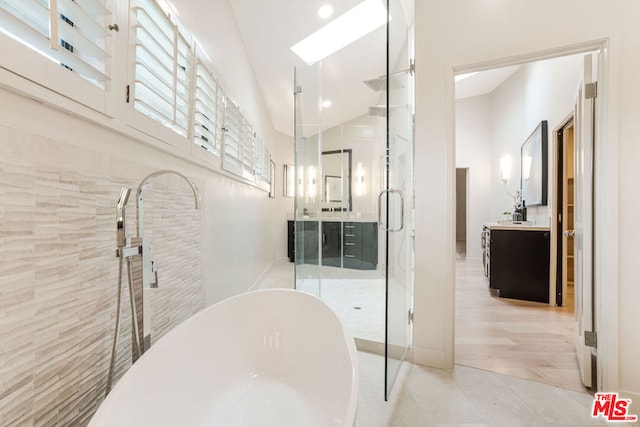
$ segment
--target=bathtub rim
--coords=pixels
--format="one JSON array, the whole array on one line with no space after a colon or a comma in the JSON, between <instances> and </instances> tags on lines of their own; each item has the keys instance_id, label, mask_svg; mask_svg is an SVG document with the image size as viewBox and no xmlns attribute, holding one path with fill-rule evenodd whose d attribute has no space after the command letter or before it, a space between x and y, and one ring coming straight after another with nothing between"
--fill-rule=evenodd
<instances>
[{"instance_id":1,"label":"bathtub rim","mask_svg":"<svg viewBox=\"0 0 640 427\"><path fill-rule=\"evenodd\" d=\"M358 353L354 337L337 314L326 302L310 293L294 289L280 288L269 288L249 291L223 299L203 309L181 322L160 338L156 344L152 346L122 375L106 398L101 401L90 421L89 426L94 426L93 421L100 422L97 416L103 411L112 409L114 404L110 403L110 396L118 394L118 390L126 386L136 369L136 365L140 366L140 362L149 358L162 349L163 346L157 346L163 341L169 340L173 335L178 333L200 317L206 315L209 310L213 310L218 306L258 294L273 294L294 295L298 298L306 298L324 306L338 322L351 363L351 386L344 421L354 424L357 411L360 378Z\"/></svg>"}]
</instances>

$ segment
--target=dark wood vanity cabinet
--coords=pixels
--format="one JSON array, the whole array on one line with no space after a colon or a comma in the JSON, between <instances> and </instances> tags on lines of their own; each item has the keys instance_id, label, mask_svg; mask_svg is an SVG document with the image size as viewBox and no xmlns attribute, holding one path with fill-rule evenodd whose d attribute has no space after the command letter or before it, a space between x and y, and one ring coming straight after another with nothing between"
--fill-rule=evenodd
<instances>
[{"instance_id":1,"label":"dark wood vanity cabinet","mask_svg":"<svg viewBox=\"0 0 640 427\"><path fill-rule=\"evenodd\" d=\"M328 266L341 267L342 265L341 236L340 231L341 231L340 222L328 222L324 221L321 223L322 229L321 237L322 239L322 265Z\"/></svg>"},{"instance_id":2,"label":"dark wood vanity cabinet","mask_svg":"<svg viewBox=\"0 0 640 427\"><path fill-rule=\"evenodd\" d=\"M321 243L322 265L365 270L376 270L378 260L378 222L300 221L288 221L288 256L293 263L296 257L296 248L302 252L298 257L298 262L304 264L318 264L318 244ZM321 232L317 233L319 224L321 225Z\"/></svg>"},{"instance_id":3,"label":"dark wood vanity cabinet","mask_svg":"<svg viewBox=\"0 0 640 427\"><path fill-rule=\"evenodd\" d=\"M287 226L288 231L287 232L288 236L287 241L288 242L287 249L287 255L291 262L295 261L295 221L287 221Z\"/></svg>"},{"instance_id":4,"label":"dark wood vanity cabinet","mask_svg":"<svg viewBox=\"0 0 640 427\"><path fill-rule=\"evenodd\" d=\"M343 264L345 268L349 268L365 270L373 270L377 268L378 254L378 224L374 222L343 222Z\"/></svg>"},{"instance_id":5,"label":"dark wood vanity cabinet","mask_svg":"<svg viewBox=\"0 0 640 427\"><path fill-rule=\"evenodd\" d=\"M486 239L489 246L487 260L489 264L487 272L490 288L498 290L500 297L547 303L549 302L550 235L550 231L546 230L518 230L488 229Z\"/></svg>"},{"instance_id":6,"label":"dark wood vanity cabinet","mask_svg":"<svg viewBox=\"0 0 640 427\"><path fill-rule=\"evenodd\" d=\"M318 221L288 221L288 255L291 262L296 262L296 251L297 249L299 259L305 261L302 263L317 264L319 259L318 242Z\"/></svg>"}]
</instances>

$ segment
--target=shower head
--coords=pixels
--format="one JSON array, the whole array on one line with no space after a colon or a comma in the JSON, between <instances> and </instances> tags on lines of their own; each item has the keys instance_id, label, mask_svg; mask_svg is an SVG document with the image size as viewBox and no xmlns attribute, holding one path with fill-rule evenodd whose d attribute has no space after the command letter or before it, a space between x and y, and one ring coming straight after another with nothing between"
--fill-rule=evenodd
<instances>
[{"instance_id":1,"label":"shower head","mask_svg":"<svg viewBox=\"0 0 640 427\"><path fill-rule=\"evenodd\" d=\"M377 92L386 91L387 89L387 76L380 76L379 78L363 81L368 87ZM405 87L401 80L395 75L390 75L388 80L389 82L389 90L399 89Z\"/></svg>"},{"instance_id":2,"label":"shower head","mask_svg":"<svg viewBox=\"0 0 640 427\"><path fill-rule=\"evenodd\" d=\"M379 105L375 106L369 107L368 111L368 115L372 116L381 117L385 117L387 113L387 106L385 105ZM392 113L397 109L403 107L399 105L392 105L388 107L391 114Z\"/></svg>"},{"instance_id":3,"label":"shower head","mask_svg":"<svg viewBox=\"0 0 640 427\"><path fill-rule=\"evenodd\" d=\"M117 245L119 249L125 246L125 206L128 201L129 196L131 192L131 189L127 187L122 187L120 195L116 207L117 238Z\"/></svg>"},{"instance_id":4,"label":"shower head","mask_svg":"<svg viewBox=\"0 0 640 427\"><path fill-rule=\"evenodd\" d=\"M127 204L131 191L131 189L127 187L122 187L119 199L118 198L117 207L119 209L123 209L125 204Z\"/></svg>"}]
</instances>

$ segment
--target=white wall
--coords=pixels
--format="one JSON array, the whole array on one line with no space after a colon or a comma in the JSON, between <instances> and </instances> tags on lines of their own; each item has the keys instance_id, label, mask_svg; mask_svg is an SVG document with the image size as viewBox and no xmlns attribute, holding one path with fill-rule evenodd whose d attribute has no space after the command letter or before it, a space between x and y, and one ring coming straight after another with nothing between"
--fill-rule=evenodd
<instances>
[{"instance_id":1,"label":"white wall","mask_svg":"<svg viewBox=\"0 0 640 427\"><path fill-rule=\"evenodd\" d=\"M466 243L467 259L479 261L482 257L480 245L480 234L482 230L483 223L491 221L490 206L487 202L490 198L492 182L492 172L496 174L492 166L491 147L491 122L493 118L490 114L491 108L489 95L461 99L456 102L456 126L455 130L456 146L455 156L457 168L468 168L468 177L467 238ZM421 191L422 186L417 187L417 191Z\"/></svg>"},{"instance_id":2,"label":"white wall","mask_svg":"<svg viewBox=\"0 0 640 427\"><path fill-rule=\"evenodd\" d=\"M212 33L195 35L205 41L228 95L237 101L268 146L276 163L276 198L271 200L266 192L230 176L191 156L191 143L182 151L131 129L126 119L130 108L119 95L126 84L125 58L114 59L113 88L115 112L113 119L86 111L67 99L35 87L47 102L41 102L20 92L34 87L0 67L0 231L0 252L4 261L0 270L0 311L5 329L13 336L0 356L0 382L3 386L3 397L0 401L0 419L26 425L45 423L65 425L84 424L104 395L113 331L117 266L115 255L115 206L122 184L136 188L144 176L157 169L175 169L193 180L202 194L202 211L194 214L191 203L160 203L151 190L163 188L160 178L145 191L149 205L146 216L153 213L165 220L173 218L170 236L152 241L151 247L176 262L159 263L159 286L166 291L169 277L201 277L197 295L199 307L250 289L275 260L286 258L286 211L293 211L293 200L282 196L282 163L293 163L292 138L274 131L226 1L219 1L220 12L211 18ZM176 314L185 298L193 300L194 292L174 288L162 326L170 327L180 320ZM117 32L114 42L126 52L126 31ZM135 195L129 199L128 217L135 211ZM20 258L35 260L30 264L13 265ZM54 106L58 99L73 113ZM217 57L229 47L234 47L233 54ZM130 223L128 236L135 235L135 225ZM2 65L11 64L11 57L3 57ZM118 363L120 373L129 365Z\"/></svg>"},{"instance_id":3,"label":"white wall","mask_svg":"<svg viewBox=\"0 0 640 427\"><path fill-rule=\"evenodd\" d=\"M512 200L508 193L514 194L520 187L521 165L520 166L521 145L542 120L548 120L548 203L546 207L528 208L528 218L540 224L549 224L551 208L555 193L553 186L553 132L573 111L578 84L582 68L583 55L574 55L526 64L491 94L492 150L492 169L497 172L492 175L491 216L495 221L504 210L513 211ZM513 160L511 178L505 187L499 177L499 158L505 154L510 155Z\"/></svg>"},{"instance_id":4,"label":"white wall","mask_svg":"<svg viewBox=\"0 0 640 427\"><path fill-rule=\"evenodd\" d=\"M640 59L637 54L640 42L640 31L635 18L640 14L640 3L630 0L623 0L614 3L602 0L588 0L580 2L559 2L543 0L537 2L476 0L443 2L435 0L416 1L416 183L443 183L439 185L422 185L416 195L416 256L414 353L416 361L436 366L452 367L454 358L454 262L453 185L455 165L454 138L454 68L461 72L506 58L520 59L534 52L554 53L554 49L602 39L607 39L608 66L600 81L605 94L600 100L605 128L600 130L596 155L599 159L596 211L596 282L607 292L598 293L600 337L598 355L604 369L600 383L602 388L618 390L640 401L640 339L635 327L640 323L640 312L635 307L640 298L635 266L640 226L634 214L640 207L635 187L640 178L640 148L635 143L640 137L639 109L636 95L639 90Z\"/></svg>"},{"instance_id":5,"label":"white wall","mask_svg":"<svg viewBox=\"0 0 640 427\"><path fill-rule=\"evenodd\" d=\"M548 166L548 205L543 207L528 207L528 219L544 225L549 224L555 191L553 187L553 130L559 126L572 111L584 55L573 55L526 64L490 94L457 100L456 105L456 168L473 166L474 172L470 180L470 202L474 207L469 208L469 233L467 241L468 258L479 259L481 254L479 249L480 231L484 222L500 220L504 211L513 212L513 198L508 194L514 194L520 187L520 152L522 144L541 120L548 120L549 161ZM509 180L505 184L500 178L500 159L506 155L512 159L512 167Z\"/></svg>"}]
</instances>

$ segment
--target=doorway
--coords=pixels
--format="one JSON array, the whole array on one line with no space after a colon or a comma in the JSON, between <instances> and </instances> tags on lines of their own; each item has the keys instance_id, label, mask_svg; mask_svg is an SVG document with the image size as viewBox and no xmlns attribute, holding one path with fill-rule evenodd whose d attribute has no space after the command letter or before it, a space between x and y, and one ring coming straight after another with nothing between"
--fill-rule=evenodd
<instances>
[{"instance_id":1,"label":"doorway","mask_svg":"<svg viewBox=\"0 0 640 427\"><path fill-rule=\"evenodd\" d=\"M574 227L574 194L575 170L574 139L575 131L573 114L555 132L557 168L556 178L557 212L557 221L556 278L555 286L556 298L556 305L563 307L572 312L574 307L574 265L574 257L575 251L574 238L575 234Z\"/></svg>"},{"instance_id":2,"label":"doorway","mask_svg":"<svg viewBox=\"0 0 640 427\"><path fill-rule=\"evenodd\" d=\"M573 304L568 304L571 293L572 252L569 243L552 240L553 244L563 245L556 261L554 254L556 248L549 246L552 262L560 262L560 285L554 275L552 295L562 307L503 298L491 294L481 263L472 259L456 260L455 363L528 379L586 393L576 361L576 352L574 346ZM582 67L584 53L525 64L495 90L497 94L484 94L474 101L460 101L456 103L474 104L479 115L467 121L476 137L475 146L459 147L458 137L470 131L458 129L462 121L458 111L465 109L456 107L456 157L462 149L469 152L475 150L471 166L488 176L483 194L468 194L468 200L479 200L468 212L467 224L475 224L475 229L466 230L470 237L480 241L483 223L497 222L512 209L510 195L521 187L521 145L536 120L549 120L550 129L564 123L566 139L573 138L573 131L566 119L566 113L574 109L576 79ZM548 191L557 193L549 198L550 204L531 207L527 203L528 219L556 233L555 212L556 208L569 210L574 208L559 203L558 197L564 197L563 203L571 205L571 184L567 178L563 185L567 187L562 194L558 194L554 181ZM547 104L531 94L539 91L527 79L545 74L552 80L539 85L555 93L564 92L562 102L555 98L556 105ZM512 159L510 176L500 176L499 158ZM572 225L566 213L564 228L558 228L558 234L571 231ZM477 218L480 207L488 206L486 215L480 222ZM490 155L488 163L476 144L490 141L480 148ZM540 63L556 61L556 65L547 69ZM517 94L518 88L529 87L529 93ZM543 112L540 117L530 118L532 111ZM505 111L504 116L490 116L497 111ZM524 106L521 118L517 112L518 106ZM567 71L569 66L575 71L572 78ZM517 136L513 129L521 129L523 135ZM549 268L549 274L556 274L556 267ZM481 127L485 123L493 123L488 129ZM563 80L567 82L563 89L558 88ZM456 184L460 178L456 168ZM555 75L548 70L556 70L559 74ZM563 167L568 170L571 165L567 164ZM456 224L460 221L456 213Z\"/></svg>"},{"instance_id":3,"label":"doorway","mask_svg":"<svg viewBox=\"0 0 640 427\"><path fill-rule=\"evenodd\" d=\"M466 259L467 233L467 184L468 168L456 168L456 259Z\"/></svg>"}]
</instances>

